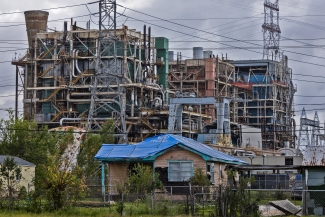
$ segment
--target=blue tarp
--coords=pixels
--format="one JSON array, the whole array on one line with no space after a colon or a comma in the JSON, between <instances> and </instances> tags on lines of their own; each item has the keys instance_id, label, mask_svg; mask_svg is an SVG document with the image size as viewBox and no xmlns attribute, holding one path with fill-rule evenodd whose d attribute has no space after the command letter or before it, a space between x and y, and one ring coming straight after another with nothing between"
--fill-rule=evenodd
<instances>
[{"instance_id":1,"label":"blue tarp","mask_svg":"<svg viewBox=\"0 0 325 217\"><path fill-rule=\"evenodd\" d=\"M95 157L96 160L107 161L122 161L143 160L147 160L151 159L156 155L172 147L177 145L186 149L188 149L202 155L206 158L209 158L214 160L232 163L237 164L246 164L246 162L216 150L208 146L189 138L184 137L176 135L168 134L164 134L145 139L144 141L134 145L118 144L103 144L101 148L98 152Z\"/></svg>"}]
</instances>

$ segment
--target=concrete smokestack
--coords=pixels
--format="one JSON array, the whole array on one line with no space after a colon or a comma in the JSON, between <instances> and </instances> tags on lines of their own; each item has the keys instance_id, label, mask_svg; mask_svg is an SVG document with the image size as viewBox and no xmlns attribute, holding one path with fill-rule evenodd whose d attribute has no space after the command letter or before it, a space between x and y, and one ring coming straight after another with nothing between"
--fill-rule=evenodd
<instances>
[{"instance_id":1,"label":"concrete smokestack","mask_svg":"<svg viewBox=\"0 0 325 217\"><path fill-rule=\"evenodd\" d=\"M33 46L33 42L35 38L35 35L40 32L45 32L47 28L47 24L48 18L49 13L46 11L34 10L32 11L26 11L24 12L25 16L26 28L28 40L29 47L32 48Z\"/></svg>"}]
</instances>

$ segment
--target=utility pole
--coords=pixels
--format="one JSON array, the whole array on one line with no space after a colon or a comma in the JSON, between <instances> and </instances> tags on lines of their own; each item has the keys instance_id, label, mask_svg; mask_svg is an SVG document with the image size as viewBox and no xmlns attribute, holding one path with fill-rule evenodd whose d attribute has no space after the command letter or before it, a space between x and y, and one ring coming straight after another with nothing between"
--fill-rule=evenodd
<instances>
[{"instance_id":1,"label":"utility pole","mask_svg":"<svg viewBox=\"0 0 325 217\"><path fill-rule=\"evenodd\" d=\"M101 129L101 125L105 120L105 118L113 118L115 126L115 134L113 134L118 137L118 143L127 143L126 125L125 118L125 90L119 85L124 82L124 74L120 66L123 63L117 59L116 44L117 40L116 31L116 0L99 0L99 27L97 43L96 62L95 75L90 89L91 93L91 102L88 116L86 129L88 131ZM109 95L99 94L104 92L109 92ZM98 114L102 114L99 119Z\"/></svg>"}]
</instances>

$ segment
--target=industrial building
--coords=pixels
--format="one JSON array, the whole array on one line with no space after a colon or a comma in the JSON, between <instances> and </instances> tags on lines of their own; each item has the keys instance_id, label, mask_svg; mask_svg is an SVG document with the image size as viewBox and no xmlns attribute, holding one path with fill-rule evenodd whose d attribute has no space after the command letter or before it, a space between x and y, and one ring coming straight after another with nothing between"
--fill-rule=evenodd
<instances>
[{"instance_id":1,"label":"industrial building","mask_svg":"<svg viewBox=\"0 0 325 217\"><path fill-rule=\"evenodd\" d=\"M69 31L66 21L63 26L64 31L51 31L47 29L48 12L40 11L26 11L25 15L29 49L23 57L15 59L12 63L23 78L24 95L23 97L24 117L34 119L40 124L45 124L52 128L66 125L86 128L89 117L91 101L91 90L95 77L97 62L96 64L99 30L90 29L89 23L84 29L71 22ZM101 83L97 83L97 87L102 89L95 94L100 98L112 103L108 106L96 111L95 120L102 123L109 118L114 118L119 109L115 93L121 88L122 102L125 107L125 121L128 137L128 142L138 142L153 134L168 132L168 115L169 111L168 100L169 94L175 94L167 88L168 62L168 39L161 37L151 38L151 30L144 27L143 33L123 25L123 29L116 29L116 62L118 74L122 76L121 83L106 87ZM212 117L203 112L183 110L182 114L188 122L181 128L186 132L196 133L199 128L196 120L201 119L203 123L212 121ZM101 61L108 63L112 58L103 49L101 53ZM123 121L115 120L121 125Z\"/></svg>"},{"instance_id":2,"label":"industrial building","mask_svg":"<svg viewBox=\"0 0 325 217\"><path fill-rule=\"evenodd\" d=\"M48 12L40 11L26 11L25 16L29 48L25 55L12 61L23 80L23 99L24 117L36 120L40 125L45 124L52 128L63 126L73 126L91 130L96 125L104 123L108 119L114 119L116 127L122 129L115 134L122 135L127 139L121 143L135 143L155 134L166 133L182 135L210 145L215 144L231 148L234 144L249 145L252 140L246 136L244 142L241 128L245 124L262 130L262 144L254 144L258 148L276 150L283 147L289 143L294 144L294 137L292 117L294 113L293 104L293 95L295 91L291 79L291 70L286 57L278 61L265 60L233 61L213 55L212 51L205 51L200 47L193 48L193 59L182 60L181 54L177 54L177 60L173 59L174 54L169 50L167 37L152 37L150 27L143 26L143 32L124 26L120 29L90 29L90 21L84 28L79 26L72 19L69 27L67 22L62 23L63 32L47 29ZM107 39L110 34L114 36L113 47L100 47L105 43L112 43ZM114 73L108 73L99 79L103 65L109 66L105 69Z\"/></svg>"},{"instance_id":3,"label":"industrial building","mask_svg":"<svg viewBox=\"0 0 325 217\"><path fill-rule=\"evenodd\" d=\"M296 90L293 85L292 80L292 72L288 65L288 59L285 55L281 61L263 60L229 60L226 58L215 57L211 51L203 51L203 47L193 47L193 59L181 60L180 54L177 54L177 61L170 58L169 67L169 88L178 94L190 94L200 97L208 97L212 96L219 100L226 98L231 99L230 108L230 117L232 133L232 144L236 144L236 140L240 139L242 145L248 142L241 139L242 136L238 134L240 125L246 125L261 129L262 133L262 145L264 149L277 150L284 147L294 147L295 143L295 125L293 117L294 113L293 97ZM205 106L205 112L210 115L214 115L209 112L214 110L209 106Z\"/></svg>"}]
</instances>

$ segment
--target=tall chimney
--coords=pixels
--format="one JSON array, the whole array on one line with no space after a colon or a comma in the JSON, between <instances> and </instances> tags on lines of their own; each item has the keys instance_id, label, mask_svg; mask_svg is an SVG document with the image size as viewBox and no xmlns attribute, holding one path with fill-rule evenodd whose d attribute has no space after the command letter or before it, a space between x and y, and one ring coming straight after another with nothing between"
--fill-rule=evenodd
<instances>
[{"instance_id":1,"label":"tall chimney","mask_svg":"<svg viewBox=\"0 0 325 217\"><path fill-rule=\"evenodd\" d=\"M33 10L31 11L26 11L24 12L25 16L26 28L28 40L29 48L33 48L33 42L35 39L36 34L41 32L45 32L47 28L47 24L48 18L49 13L47 11Z\"/></svg>"}]
</instances>

